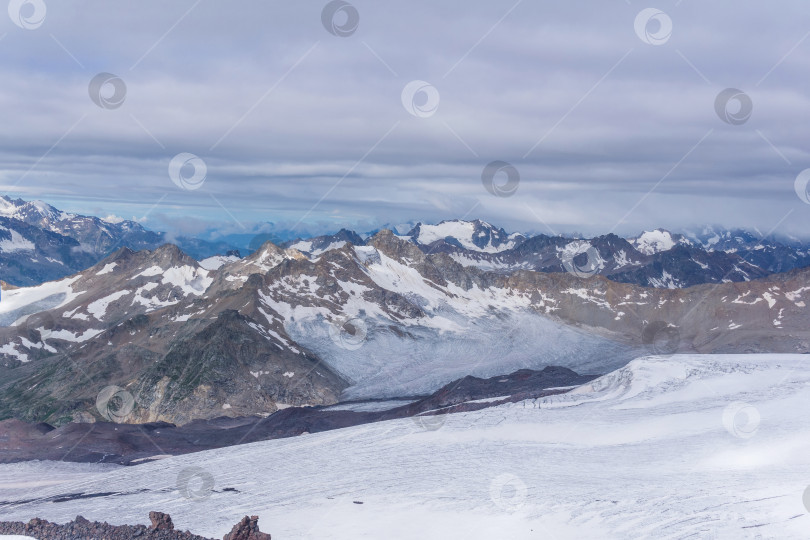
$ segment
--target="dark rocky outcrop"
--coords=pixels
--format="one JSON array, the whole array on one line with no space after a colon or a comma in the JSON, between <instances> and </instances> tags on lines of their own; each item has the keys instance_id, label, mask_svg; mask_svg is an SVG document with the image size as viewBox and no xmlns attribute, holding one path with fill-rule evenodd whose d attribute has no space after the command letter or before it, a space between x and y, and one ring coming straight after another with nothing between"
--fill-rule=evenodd
<instances>
[{"instance_id":1,"label":"dark rocky outcrop","mask_svg":"<svg viewBox=\"0 0 810 540\"><path fill-rule=\"evenodd\" d=\"M129 422L166 421L181 424L195 419L275 413L278 402L288 405L318 405L334 403L347 384L324 364L313 370L320 362L286 335L282 319L268 320L265 309L259 302L263 280L252 263L261 261L261 255L282 256L274 245L252 259L239 260L229 277L213 284L210 298L199 298L213 277L175 246L165 245L152 252L133 252L125 247L92 268L75 277L74 290L87 292L60 309L37 313L20 326L0 327L0 346L14 343L18 348L18 355L0 354L0 419L11 418L61 425L73 421L109 420L96 405L100 390L115 385L132 395L133 407L121 420ZM100 319L91 314L91 305L118 291L122 301L108 303ZM83 342L70 337L103 330L103 335ZM175 278L163 280L163 272L175 272ZM64 316L65 312L82 314L79 318ZM283 374L300 374L294 380Z\"/></svg>"},{"instance_id":2,"label":"dark rocky outcrop","mask_svg":"<svg viewBox=\"0 0 810 540\"><path fill-rule=\"evenodd\" d=\"M105 522L92 522L79 515L75 520L64 524L53 523L39 518L35 518L26 523L20 522L0 522L0 535L26 535L42 540L130 540L134 538L148 540L214 540L209 538L193 534L187 531L176 531L168 514L153 511L148 514L153 525L149 527L142 525L112 525ZM271 535L259 531L257 516L246 516L235 525L232 531L224 536L224 540L271 540Z\"/></svg>"},{"instance_id":3,"label":"dark rocky outcrop","mask_svg":"<svg viewBox=\"0 0 810 540\"><path fill-rule=\"evenodd\" d=\"M174 526L170 516L164 513L154 511L150 511L149 516L152 525L152 529L160 530L164 529L169 530L173 530Z\"/></svg>"},{"instance_id":4,"label":"dark rocky outcrop","mask_svg":"<svg viewBox=\"0 0 810 540\"><path fill-rule=\"evenodd\" d=\"M271 540L271 535L260 531L258 525L258 516L245 516L240 522L233 527L232 531L224 536L222 540Z\"/></svg>"}]
</instances>

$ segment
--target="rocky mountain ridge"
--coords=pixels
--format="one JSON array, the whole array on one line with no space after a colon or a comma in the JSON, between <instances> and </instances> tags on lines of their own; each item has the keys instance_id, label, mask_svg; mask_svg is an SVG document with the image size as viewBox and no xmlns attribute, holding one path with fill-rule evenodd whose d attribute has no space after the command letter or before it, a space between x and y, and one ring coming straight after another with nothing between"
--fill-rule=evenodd
<instances>
[{"instance_id":1,"label":"rocky mountain ridge","mask_svg":"<svg viewBox=\"0 0 810 540\"><path fill-rule=\"evenodd\" d=\"M555 235L510 233L484 221L446 220L434 225L418 223L401 236L428 253L446 253L463 265L505 274L521 270L548 272L573 271L579 275L601 275L615 281L659 288L681 288L699 284L746 281L810 265L810 244L791 238L764 237L759 233L710 227L678 234L661 229L647 231L635 237L625 238L610 234L589 238ZM29 286L68 276L88 268L121 246L135 250L154 249L170 241L208 267L239 253L234 246L226 242L187 237L171 238L166 233L149 231L138 223L111 216L103 219L63 212L41 201L26 201L0 197L0 279L13 285ZM281 247L294 249L315 260L326 252L346 245L363 246L372 235L361 235L346 228L336 233L280 243ZM249 243L248 253L259 249L272 235L259 233Z\"/></svg>"},{"instance_id":2,"label":"rocky mountain ridge","mask_svg":"<svg viewBox=\"0 0 810 540\"><path fill-rule=\"evenodd\" d=\"M642 354L684 352L807 352L810 348L806 304L810 290L810 270L796 270L746 282L707 284L681 289L649 288L571 272L492 272L459 263L450 252L433 252L389 231L382 231L358 246L348 243L311 258L296 250L267 243L251 255L208 270L173 245L139 253L123 248L93 267L70 277L36 287L3 290L0 312L0 376L0 417L55 423L98 420L186 423L194 419L269 414L289 406L328 405L347 399L382 398L429 393L465 375L488 377L514 369L559 365L583 373L605 373Z\"/></svg>"},{"instance_id":3,"label":"rocky mountain ridge","mask_svg":"<svg viewBox=\"0 0 810 540\"><path fill-rule=\"evenodd\" d=\"M483 221L449 220L433 225L419 223L401 237L416 245L425 253L446 253L462 265L505 274L521 270L533 270L543 272L572 272L581 276L602 275L614 281L658 288L682 288L705 283L739 282L762 278L771 274L810 266L810 247L799 241L758 236L743 230L717 230L708 227L698 233L688 232L677 234L661 229L645 232L636 237L624 238L611 234L588 238L561 236L512 234ZM298 249L309 258L317 258L330 249L337 249L348 243L363 245L366 240L351 231L343 230L339 233L284 244Z\"/></svg>"},{"instance_id":4,"label":"rocky mountain ridge","mask_svg":"<svg viewBox=\"0 0 810 540\"><path fill-rule=\"evenodd\" d=\"M147 230L137 222L113 217L101 218L64 212L42 201L27 201L0 196L0 280L19 286L29 286L64 277L88 268L119 248L124 247L134 250L154 249L167 242L169 237L164 233ZM201 259L217 254L223 254L234 248L228 244L220 242L209 242L195 238L179 237L171 240L193 256Z\"/></svg>"}]
</instances>

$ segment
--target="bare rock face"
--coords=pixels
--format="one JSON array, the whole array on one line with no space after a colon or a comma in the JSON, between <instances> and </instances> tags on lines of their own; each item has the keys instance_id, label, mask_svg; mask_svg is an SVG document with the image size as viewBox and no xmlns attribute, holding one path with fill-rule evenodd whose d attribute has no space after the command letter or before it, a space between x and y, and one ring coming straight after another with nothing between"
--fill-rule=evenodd
<instances>
[{"instance_id":1,"label":"bare rock face","mask_svg":"<svg viewBox=\"0 0 810 540\"><path fill-rule=\"evenodd\" d=\"M220 274L204 269L174 246L167 245L153 251L135 253L123 248L97 265L73 277L69 288L79 295L62 308L44 311L23 325L4 327L0 320L0 344L21 348L10 355L0 351L0 419L49 420L52 425L89 421L168 422L183 424L195 419L274 413L279 405L333 405L348 383L285 334L283 318L261 302L263 275L248 272L265 272L287 258L284 252L271 245L253 259L238 260ZM122 410L105 401L99 409L98 394L112 385L125 390ZM75 377L74 369L94 373L92 385ZM31 392L24 395L14 381L30 377ZM95 339L82 341L70 337L93 334ZM103 313L93 308L100 299L106 307ZM78 318L62 317L72 309ZM110 293L118 300L109 303ZM269 253L267 260L258 256Z\"/></svg>"},{"instance_id":2,"label":"bare rock face","mask_svg":"<svg viewBox=\"0 0 810 540\"><path fill-rule=\"evenodd\" d=\"M147 540L214 540L183 531L175 530L170 516L164 513L153 511L148 514L153 526L149 528L142 525L126 525L116 526L106 523L92 522L79 515L74 521L63 524L52 523L35 517L27 523L19 522L0 522L0 535L23 535L32 536L40 540L71 540L84 539L129 540L136 538ZM232 531L224 536L224 540L271 540L271 535L259 531L257 516L246 516L235 525Z\"/></svg>"},{"instance_id":3,"label":"bare rock face","mask_svg":"<svg viewBox=\"0 0 810 540\"><path fill-rule=\"evenodd\" d=\"M224 536L222 540L271 540L271 535L269 534L260 532L258 525L258 516L245 516L242 520L233 527L232 531Z\"/></svg>"},{"instance_id":4,"label":"bare rock face","mask_svg":"<svg viewBox=\"0 0 810 540\"><path fill-rule=\"evenodd\" d=\"M64 524L53 523L39 518L33 518L28 523L18 522L0 522L0 535L26 535L42 540L71 540L84 539L129 540L136 538L147 540L213 540L185 531L174 530L170 516L160 512L150 512L149 516L153 526L149 528L143 525L123 525L117 526L104 522L91 521L81 516L77 516L75 520Z\"/></svg>"},{"instance_id":5,"label":"bare rock face","mask_svg":"<svg viewBox=\"0 0 810 540\"><path fill-rule=\"evenodd\" d=\"M161 512L151 511L150 510L149 517L152 525L152 529L157 530L173 530L174 526L171 517L167 514Z\"/></svg>"}]
</instances>

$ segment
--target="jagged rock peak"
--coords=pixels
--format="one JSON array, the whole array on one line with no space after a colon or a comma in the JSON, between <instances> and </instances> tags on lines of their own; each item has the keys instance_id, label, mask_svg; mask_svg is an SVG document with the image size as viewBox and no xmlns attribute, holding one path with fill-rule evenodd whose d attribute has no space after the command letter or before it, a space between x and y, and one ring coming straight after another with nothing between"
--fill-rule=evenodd
<instances>
[{"instance_id":1,"label":"jagged rock peak","mask_svg":"<svg viewBox=\"0 0 810 540\"><path fill-rule=\"evenodd\" d=\"M222 540L271 540L271 535L260 531L258 525L258 516L245 516L242 520L233 527L232 531L224 536Z\"/></svg>"},{"instance_id":2,"label":"jagged rock peak","mask_svg":"<svg viewBox=\"0 0 810 540\"><path fill-rule=\"evenodd\" d=\"M418 246L406 240L387 229L383 229L376 234L367 241L367 245L375 248L386 255L397 260L402 261L406 259L412 261L419 262L423 261L425 256Z\"/></svg>"}]
</instances>

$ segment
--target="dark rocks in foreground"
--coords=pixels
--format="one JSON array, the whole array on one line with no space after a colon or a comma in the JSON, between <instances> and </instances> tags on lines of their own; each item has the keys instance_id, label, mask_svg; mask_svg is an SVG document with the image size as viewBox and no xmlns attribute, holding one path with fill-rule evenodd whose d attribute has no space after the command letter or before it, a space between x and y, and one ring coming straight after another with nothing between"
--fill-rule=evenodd
<instances>
[{"instance_id":1,"label":"dark rocks in foreground","mask_svg":"<svg viewBox=\"0 0 810 540\"><path fill-rule=\"evenodd\" d=\"M152 525L152 529L159 530L163 530L165 529L170 530L174 530L174 525L169 515L164 513L154 511L150 511L149 516Z\"/></svg>"},{"instance_id":2,"label":"dark rocks in foreground","mask_svg":"<svg viewBox=\"0 0 810 540\"><path fill-rule=\"evenodd\" d=\"M232 531L224 536L222 540L271 540L271 535L269 534L260 532L258 525L258 516L245 516L242 520L233 527Z\"/></svg>"},{"instance_id":3,"label":"dark rocks in foreground","mask_svg":"<svg viewBox=\"0 0 810 540\"><path fill-rule=\"evenodd\" d=\"M79 515L75 520L62 525L35 518L26 523L20 522L0 522L0 535L20 535L29 536L42 540L129 540L134 538L148 540L215 540L183 531L175 531L170 515L159 512L150 512L149 516L152 523L150 527L142 525L125 525L117 526L106 523L92 522ZM224 536L222 540L271 540L271 534L259 532L257 516L246 516L233 527L232 531Z\"/></svg>"}]
</instances>

